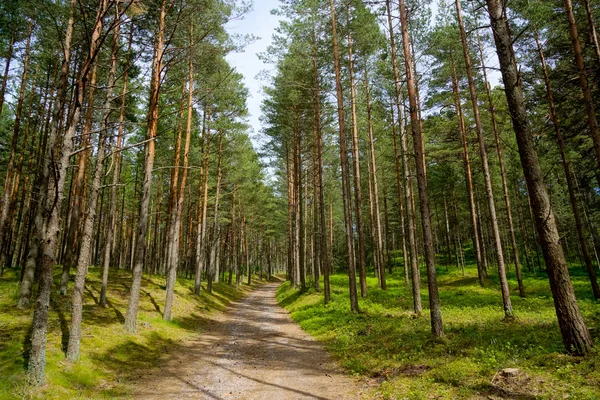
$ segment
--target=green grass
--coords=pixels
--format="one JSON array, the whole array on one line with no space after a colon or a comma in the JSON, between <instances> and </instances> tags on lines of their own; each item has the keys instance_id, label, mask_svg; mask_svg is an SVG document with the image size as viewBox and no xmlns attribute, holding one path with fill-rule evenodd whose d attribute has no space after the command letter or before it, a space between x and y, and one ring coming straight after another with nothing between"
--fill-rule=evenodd
<instances>
[{"instance_id":1,"label":"green grass","mask_svg":"<svg viewBox=\"0 0 600 400\"><path fill-rule=\"evenodd\" d=\"M208 294L204 289L200 296L193 295L193 280L179 279L175 288L176 295L173 308L173 320L168 322L162 320L165 294L165 277L143 275L137 334L127 333L122 327L131 280L130 271L111 270L108 291L109 307L103 308L98 305L100 286L100 270L91 267L86 284L86 295L83 310L83 332L80 361L76 363L67 362L62 350L68 342L68 331L70 324L70 296L60 296L56 290L60 272L57 267L51 302L47 349L46 384L39 389L26 386L25 374L26 338L31 325L32 310L22 311L15 308L18 297L18 278L13 270L6 270L0 281L0 399L32 398L55 399L96 399L126 397L131 391L131 383L153 369L159 368L161 360L179 349L185 341L195 336L205 328L210 314L224 310L230 302L241 298L260 282L256 279L252 286L242 285L238 291L225 283L213 284L213 294Z\"/></svg>"},{"instance_id":2,"label":"green grass","mask_svg":"<svg viewBox=\"0 0 600 400\"><path fill-rule=\"evenodd\" d=\"M510 273L509 280L516 320L504 321L499 286L494 276L483 289L478 285L475 267L470 266L464 276L455 270L438 269L438 274L445 338L435 340L430 333L427 286L423 282L421 292L424 310L418 319L412 312L412 296L410 288L405 285L402 270L388 278L388 291L377 288L377 278L368 277L368 298L359 300L360 313L350 313L347 276L339 274L331 276L331 303L324 306L322 295L311 290L302 295L287 282L278 289L278 300L304 329L323 342L347 371L364 377L373 387L372 397L388 399L473 398L551 398L600 399L600 356L598 352L583 358L570 356L564 352L546 275L538 272L538 276L525 278L527 297L523 299L518 296L516 280ZM579 267L572 269L572 276L581 311L599 347L600 305L595 303L584 274ZM498 371L509 367L516 367L522 372L515 378L504 378Z\"/></svg>"}]
</instances>

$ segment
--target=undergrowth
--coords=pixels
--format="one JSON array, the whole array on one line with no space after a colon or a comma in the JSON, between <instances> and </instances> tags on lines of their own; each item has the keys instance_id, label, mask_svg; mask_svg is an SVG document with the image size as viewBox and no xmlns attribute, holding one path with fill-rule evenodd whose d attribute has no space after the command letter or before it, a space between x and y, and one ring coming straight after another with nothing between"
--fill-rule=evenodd
<instances>
[{"instance_id":1,"label":"undergrowth","mask_svg":"<svg viewBox=\"0 0 600 400\"><path fill-rule=\"evenodd\" d=\"M600 356L597 351L586 357L576 357L566 354L563 348L547 277L538 271L537 276L525 278L526 298L519 298L516 279L508 276L516 319L508 321L504 317L498 281L494 277L483 288L478 285L475 267L471 266L464 275L460 271L439 269L438 276L445 336L440 339L433 338L430 332L427 285L423 282L421 290L424 311L418 318L412 311L412 294L410 286L405 284L402 270L387 277L388 290L379 290L377 278L368 277L368 297L359 300L360 313L350 313L347 275L339 274L331 276L331 302L325 306L322 294L311 289L303 294L286 283L278 289L278 300L304 329L323 342L348 372L364 377L373 388L372 396L385 399L477 398L549 398L600 399ZM595 303L586 277L579 267L571 270L580 309L599 346L600 304ZM519 368L517 377L504 377L501 370L506 368Z\"/></svg>"},{"instance_id":2,"label":"undergrowth","mask_svg":"<svg viewBox=\"0 0 600 400\"><path fill-rule=\"evenodd\" d=\"M63 351L68 343L71 307L71 297L57 294L58 268L51 300L47 350L46 384L39 388L31 388L26 385L25 372L28 340L33 310L22 311L16 308L18 297L18 278L14 270L6 270L0 281L0 399L29 398L58 399L93 399L125 397L131 392L132 383L153 369L159 368L162 360L204 329L211 313L222 311L233 301L241 298L260 282L256 279L251 286L241 285L239 291L225 283L213 284L213 293L209 294L203 285L200 296L193 294L194 281L189 279L179 279L175 287L175 299L173 307L173 319L169 322L161 320L165 294L165 277L144 275L140 299L137 333L128 333L122 328L131 281L131 272L123 270L111 270L108 288L108 307L103 308L98 305L100 290L100 269L90 268L86 285L83 312L83 329L80 361L76 363L67 362Z\"/></svg>"}]
</instances>

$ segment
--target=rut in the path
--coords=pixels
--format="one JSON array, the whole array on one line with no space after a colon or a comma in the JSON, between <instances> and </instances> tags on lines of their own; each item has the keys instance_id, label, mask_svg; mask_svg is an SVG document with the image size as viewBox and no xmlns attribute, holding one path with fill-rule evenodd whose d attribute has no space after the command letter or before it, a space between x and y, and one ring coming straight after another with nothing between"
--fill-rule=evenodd
<instances>
[{"instance_id":1,"label":"rut in the path","mask_svg":"<svg viewBox=\"0 0 600 400\"><path fill-rule=\"evenodd\" d=\"M164 369L137 385L136 398L145 399L183 398L218 399L359 399L363 390L360 384L340 371L321 345L302 330L276 302L275 293L278 283L269 283L258 288L243 300L235 304L223 315L213 321L209 329L201 334L199 338L169 359Z\"/></svg>"}]
</instances>

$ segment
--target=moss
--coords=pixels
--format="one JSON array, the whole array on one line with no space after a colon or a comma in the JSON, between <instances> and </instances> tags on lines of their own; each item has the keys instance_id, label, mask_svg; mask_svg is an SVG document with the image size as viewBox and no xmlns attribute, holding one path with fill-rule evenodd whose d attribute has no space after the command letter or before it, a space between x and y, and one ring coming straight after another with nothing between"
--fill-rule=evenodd
<instances>
[{"instance_id":1,"label":"moss","mask_svg":"<svg viewBox=\"0 0 600 400\"><path fill-rule=\"evenodd\" d=\"M478 398L482 397L549 398L600 398L600 357L597 352L581 359L564 353L547 277L538 272L538 277L525 278L526 298L519 298L516 281L509 273L509 280L516 317L513 321L504 321L499 284L494 276L483 288L478 285L475 266L468 266L465 277L457 271L438 271L445 336L441 341L431 337L426 283L422 284L423 313L417 318L412 312L412 295L410 287L404 284L402 270L388 277L388 291L379 290L376 278L368 278L368 298L359 300L361 313L350 313L347 276L340 274L331 277L332 293L330 304L324 305L321 293L309 292L302 295L286 283L279 288L278 301L290 311L293 318L307 331L323 342L346 370L377 382L373 395L385 398ZM594 301L585 276L576 267L573 272L573 281L578 295L580 308L590 328L598 335L600 323L600 309ZM515 380L500 378L499 370L509 367L517 367L522 372Z\"/></svg>"}]
</instances>

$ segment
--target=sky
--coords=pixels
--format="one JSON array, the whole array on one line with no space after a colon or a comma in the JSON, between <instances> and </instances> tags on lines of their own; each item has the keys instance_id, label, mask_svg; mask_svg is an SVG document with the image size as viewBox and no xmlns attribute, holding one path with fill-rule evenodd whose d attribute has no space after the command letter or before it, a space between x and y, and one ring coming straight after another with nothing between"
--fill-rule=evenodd
<instances>
[{"instance_id":1,"label":"sky","mask_svg":"<svg viewBox=\"0 0 600 400\"><path fill-rule=\"evenodd\" d=\"M250 95L247 103L249 112L249 123L252 129L251 137L256 147L258 143L257 135L260 133L261 125L259 121L261 104L264 97L261 87L266 83L258 79L257 75L263 70L273 68L259 60L258 54L265 51L270 44L272 35L279 24L279 17L271 15L270 11L278 7L279 0L255 0L253 10L245 16L243 20L231 21L227 26L227 30L232 34L251 34L260 38L245 48L245 52L237 53L231 53L226 57L229 63L236 68L237 72L242 73L244 77L244 82L249 91Z\"/></svg>"}]
</instances>

